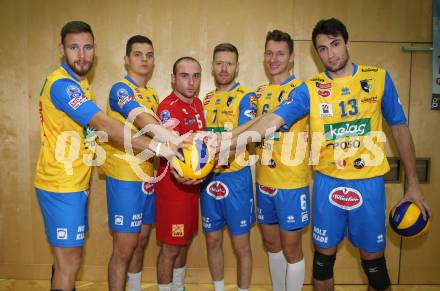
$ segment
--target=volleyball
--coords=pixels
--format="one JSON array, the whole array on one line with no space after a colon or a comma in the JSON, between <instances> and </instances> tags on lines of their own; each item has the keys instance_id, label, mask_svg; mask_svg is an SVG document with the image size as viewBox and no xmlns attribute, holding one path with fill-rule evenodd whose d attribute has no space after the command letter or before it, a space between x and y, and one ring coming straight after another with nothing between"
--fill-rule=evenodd
<instances>
[{"instance_id":1,"label":"volleyball","mask_svg":"<svg viewBox=\"0 0 440 291\"><path fill-rule=\"evenodd\" d=\"M181 176L184 177L194 179L199 179L203 178L209 174L213 168L215 163L214 158L214 153L210 147L202 140L196 140L195 142L190 144L189 148L179 148L180 154L184 157L183 161L175 157L172 161L172 165Z\"/></svg>"},{"instance_id":2,"label":"volleyball","mask_svg":"<svg viewBox=\"0 0 440 291\"><path fill-rule=\"evenodd\" d=\"M391 209L389 216L389 223L392 229L398 234L405 237L418 237L424 235L429 232L431 225L431 221L428 215L427 220L424 220L421 211L417 205L411 202L407 201L400 205Z\"/></svg>"}]
</instances>

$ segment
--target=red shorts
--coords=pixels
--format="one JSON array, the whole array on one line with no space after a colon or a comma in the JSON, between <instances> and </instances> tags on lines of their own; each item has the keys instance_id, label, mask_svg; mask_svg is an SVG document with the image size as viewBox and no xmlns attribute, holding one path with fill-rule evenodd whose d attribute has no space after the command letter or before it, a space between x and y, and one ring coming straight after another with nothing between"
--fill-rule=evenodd
<instances>
[{"instance_id":1,"label":"red shorts","mask_svg":"<svg viewBox=\"0 0 440 291\"><path fill-rule=\"evenodd\" d=\"M183 190L177 182L173 181L173 178L165 177L164 179L156 184L156 198L155 202L156 218L156 236L157 240L163 243L174 245L186 245L194 234L196 234L198 230L198 208L199 198L198 187L194 187L188 192Z\"/></svg>"},{"instance_id":2,"label":"red shorts","mask_svg":"<svg viewBox=\"0 0 440 291\"><path fill-rule=\"evenodd\" d=\"M163 243L174 245L186 245L192 236L198 232L198 195L190 194L186 194L189 196L187 200L172 200L156 199L155 203L156 211L156 238Z\"/></svg>"}]
</instances>

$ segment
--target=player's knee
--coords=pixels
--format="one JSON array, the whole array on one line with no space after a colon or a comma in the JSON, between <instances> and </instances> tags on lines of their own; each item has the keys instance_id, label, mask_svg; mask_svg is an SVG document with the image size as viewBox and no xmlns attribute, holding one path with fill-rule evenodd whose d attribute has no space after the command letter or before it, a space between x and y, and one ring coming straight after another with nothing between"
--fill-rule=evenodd
<instances>
[{"instance_id":1,"label":"player's knee","mask_svg":"<svg viewBox=\"0 0 440 291\"><path fill-rule=\"evenodd\" d=\"M180 246L176 245L163 244L162 246L161 255L169 259L175 260L178 256L181 248Z\"/></svg>"},{"instance_id":2,"label":"player's knee","mask_svg":"<svg viewBox=\"0 0 440 291\"><path fill-rule=\"evenodd\" d=\"M233 244L233 248L235 253L238 257L242 257L247 256L251 253L251 249L250 244L248 241L245 241L241 242L236 242Z\"/></svg>"},{"instance_id":3,"label":"player's knee","mask_svg":"<svg viewBox=\"0 0 440 291\"><path fill-rule=\"evenodd\" d=\"M288 263L292 264L297 262L301 260L302 258L303 257L301 248L291 247L283 247L283 253Z\"/></svg>"},{"instance_id":4,"label":"player's knee","mask_svg":"<svg viewBox=\"0 0 440 291\"><path fill-rule=\"evenodd\" d=\"M213 250L220 249L222 246L222 238L221 236L207 235L206 238L207 248Z\"/></svg>"},{"instance_id":5,"label":"player's knee","mask_svg":"<svg viewBox=\"0 0 440 291\"><path fill-rule=\"evenodd\" d=\"M325 255L316 251L315 251L314 255L313 264L313 277L315 280L324 281L333 278L333 270L336 257L336 255Z\"/></svg>"},{"instance_id":6,"label":"player's knee","mask_svg":"<svg viewBox=\"0 0 440 291\"><path fill-rule=\"evenodd\" d=\"M364 271L367 276L368 280L370 286L377 290L385 290L389 288L390 284L390 279L387 270L385 258L381 256L381 258L370 260L362 260L362 266Z\"/></svg>"},{"instance_id":7,"label":"player's knee","mask_svg":"<svg viewBox=\"0 0 440 291\"><path fill-rule=\"evenodd\" d=\"M276 239L265 237L263 235L263 244L265 248L268 252L275 253L279 252L281 249L281 245L279 239L278 240Z\"/></svg>"}]
</instances>

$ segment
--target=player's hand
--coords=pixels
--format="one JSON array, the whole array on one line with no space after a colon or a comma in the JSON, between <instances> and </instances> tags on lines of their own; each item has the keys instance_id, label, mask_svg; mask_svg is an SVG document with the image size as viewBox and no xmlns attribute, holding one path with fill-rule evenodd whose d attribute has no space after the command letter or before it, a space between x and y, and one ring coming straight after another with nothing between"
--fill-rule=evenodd
<instances>
[{"instance_id":1,"label":"player's hand","mask_svg":"<svg viewBox=\"0 0 440 291\"><path fill-rule=\"evenodd\" d=\"M203 182L204 180L204 178L200 179L192 179L183 177L179 175L177 171L173 168L170 168L170 171L172 175L176 180L178 182L184 185L197 185Z\"/></svg>"},{"instance_id":2,"label":"player's hand","mask_svg":"<svg viewBox=\"0 0 440 291\"><path fill-rule=\"evenodd\" d=\"M429 206L422 193L421 192L419 185L415 184L417 185L412 185L408 186L407 190L404 196L399 202L397 206L401 205L403 202L408 201L415 203L420 209L422 213L424 219L426 220L426 216L428 213L429 217L433 217Z\"/></svg>"},{"instance_id":3,"label":"player's hand","mask_svg":"<svg viewBox=\"0 0 440 291\"><path fill-rule=\"evenodd\" d=\"M185 159L184 158L178 150L178 146L172 143L166 142L168 143L157 143L161 145L160 146L156 146L156 149L155 154L158 156L163 157L169 161L170 161L175 157L183 161Z\"/></svg>"}]
</instances>

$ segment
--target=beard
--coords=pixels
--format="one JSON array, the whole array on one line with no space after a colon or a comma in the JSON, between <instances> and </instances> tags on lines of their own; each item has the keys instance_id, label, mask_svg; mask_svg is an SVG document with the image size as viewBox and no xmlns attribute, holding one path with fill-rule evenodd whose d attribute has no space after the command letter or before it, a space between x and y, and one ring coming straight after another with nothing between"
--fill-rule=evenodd
<instances>
[{"instance_id":1,"label":"beard","mask_svg":"<svg viewBox=\"0 0 440 291\"><path fill-rule=\"evenodd\" d=\"M227 85L231 84L234 80L235 78L235 74L232 74L227 77L220 77L215 76L215 83L219 85Z\"/></svg>"},{"instance_id":2,"label":"beard","mask_svg":"<svg viewBox=\"0 0 440 291\"><path fill-rule=\"evenodd\" d=\"M93 65L93 58L92 61L82 61L83 64L81 65L77 64L80 62L76 61L73 61L69 60L66 56L66 62L67 64L71 69L74 73L81 77L87 75L87 74L91 69Z\"/></svg>"},{"instance_id":3,"label":"beard","mask_svg":"<svg viewBox=\"0 0 440 291\"><path fill-rule=\"evenodd\" d=\"M326 70L330 72L335 73L345 68L347 64L349 58L348 57L348 51L346 51L344 56L340 58L342 59L341 60L338 66L334 68L335 67L326 66Z\"/></svg>"}]
</instances>

